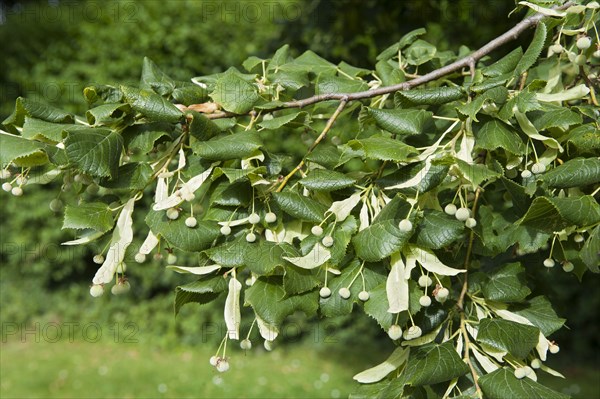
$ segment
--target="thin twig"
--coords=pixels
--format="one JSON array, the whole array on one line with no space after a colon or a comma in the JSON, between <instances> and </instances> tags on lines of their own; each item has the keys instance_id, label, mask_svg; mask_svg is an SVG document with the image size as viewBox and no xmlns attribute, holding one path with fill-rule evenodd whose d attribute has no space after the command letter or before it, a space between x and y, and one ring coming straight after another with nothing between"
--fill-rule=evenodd
<instances>
[{"instance_id":1,"label":"thin twig","mask_svg":"<svg viewBox=\"0 0 600 399\"><path fill-rule=\"evenodd\" d=\"M348 98L342 98L339 105L327 122L326 125L321 133L315 140L309 148L303 158L295 168L291 172L286 175L277 189L276 192L281 192L285 186L292 176L304 166L306 158L310 155L322 140L324 139L338 117L348 102Z\"/></svg>"},{"instance_id":2,"label":"thin twig","mask_svg":"<svg viewBox=\"0 0 600 399\"><path fill-rule=\"evenodd\" d=\"M475 233L473 228L470 233L466 256L465 255L464 269L468 271L470 264L471 255L473 247L475 237ZM468 273L465 273L463 283L462 289L457 302L457 306L463 314L464 301L468 288ZM481 189L478 187L475 192L475 196L471 212L474 218L477 210L478 202L480 195Z\"/></svg>"},{"instance_id":3,"label":"thin twig","mask_svg":"<svg viewBox=\"0 0 600 399\"><path fill-rule=\"evenodd\" d=\"M470 346L471 344L466 327L466 321L465 317L464 312L461 312L460 317L460 327L465 343L464 353L463 360L466 362L470 369L471 374L473 378L474 384L477 394L478 398L484 398L480 387L478 383L478 379L479 377L470 359Z\"/></svg>"},{"instance_id":4,"label":"thin twig","mask_svg":"<svg viewBox=\"0 0 600 399\"><path fill-rule=\"evenodd\" d=\"M330 93L317 95L304 99L285 102L271 109L264 111L274 111L282 109L296 108L300 108L320 102L331 100L341 100L345 99L349 102L351 101L371 98L400 91L412 89L413 88L435 80L464 68L468 68L471 75L473 77L476 63L482 58L501 46L516 39L529 28L536 25L547 16L543 14L537 13L520 22L503 34L492 40L480 48L469 55L463 58L445 66L409 81L398 84L360 92L350 93ZM221 111L215 113L204 115L210 119L214 119L231 117L240 115L229 112ZM560 6L553 8L557 10L563 10L571 6L573 2L568 2Z\"/></svg>"}]
</instances>

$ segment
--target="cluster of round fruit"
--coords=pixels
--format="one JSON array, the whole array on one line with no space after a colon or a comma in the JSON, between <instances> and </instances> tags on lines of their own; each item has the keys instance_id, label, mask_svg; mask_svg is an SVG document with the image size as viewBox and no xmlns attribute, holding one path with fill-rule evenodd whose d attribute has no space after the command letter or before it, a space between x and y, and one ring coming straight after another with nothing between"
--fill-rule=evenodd
<instances>
[{"instance_id":1,"label":"cluster of round fruit","mask_svg":"<svg viewBox=\"0 0 600 399\"><path fill-rule=\"evenodd\" d=\"M261 219L258 213L253 212L248 218L248 222L253 225L260 223ZM276 214L272 212L265 213L264 221L269 224L276 222L277 218ZM220 233L226 236L232 233L232 228L227 224L220 227ZM252 231L247 233L245 238L247 242L252 243L256 241L257 235Z\"/></svg>"},{"instance_id":2,"label":"cluster of round fruit","mask_svg":"<svg viewBox=\"0 0 600 399\"><path fill-rule=\"evenodd\" d=\"M117 282L111 289L111 293L114 295L120 295L125 294L130 291L131 287L129 282L124 278L119 278ZM104 285L100 284L95 284L90 287L90 295L93 297L101 297L104 293Z\"/></svg>"},{"instance_id":3,"label":"cluster of round fruit","mask_svg":"<svg viewBox=\"0 0 600 399\"><path fill-rule=\"evenodd\" d=\"M445 213L451 216L455 216L456 219L464 222L466 227L470 228L474 228L477 224L476 220L471 216L471 212L469 208L463 207L458 208L452 203L446 205L444 209Z\"/></svg>"},{"instance_id":4,"label":"cluster of round fruit","mask_svg":"<svg viewBox=\"0 0 600 399\"><path fill-rule=\"evenodd\" d=\"M3 190L10 193L15 196L23 196L23 190L21 186L27 183L28 179L24 175L19 175L11 182L5 182L1 185ZM9 170L5 169L0 170L0 179L4 180L10 178L11 174ZM14 183L17 186L13 186Z\"/></svg>"},{"instance_id":5,"label":"cluster of round fruit","mask_svg":"<svg viewBox=\"0 0 600 399\"><path fill-rule=\"evenodd\" d=\"M343 299L349 299L351 295L350 287L343 287L338 290L338 295ZM320 289L319 294L321 298L326 298L330 297L332 292L330 288L325 286ZM365 290L359 291L358 297L361 301L365 302L369 300L370 296L369 292Z\"/></svg>"},{"instance_id":6,"label":"cluster of round fruit","mask_svg":"<svg viewBox=\"0 0 600 399\"><path fill-rule=\"evenodd\" d=\"M322 245L326 247L330 247L334 245L334 240L332 236L330 235L326 235L321 241ZM318 237L322 235L323 235L324 231L322 227L320 225L316 225L311 228L311 233L316 236Z\"/></svg>"},{"instance_id":7,"label":"cluster of round fruit","mask_svg":"<svg viewBox=\"0 0 600 399\"><path fill-rule=\"evenodd\" d=\"M410 327L403 332L401 327L397 324L393 324L388 330L388 336L393 340L397 340L402 337L406 340L412 340L421 337L422 331L420 327L414 325Z\"/></svg>"},{"instance_id":8,"label":"cluster of round fruit","mask_svg":"<svg viewBox=\"0 0 600 399\"><path fill-rule=\"evenodd\" d=\"M228 360L219 356L212 356L209 361L211 365L215 367L219 372L224 372L228 371L230 366Z\"/></svg>"},{"instance_id":9,"label":"cluster of round fruit","mask_svg":"<svg viewBox=\"0 0 600 399\"><path fill-rule=\"evenodd\" d=\"M568 51L568 56L570 61L577 65L585 65L587 61L587 56L583 53L592 46L592 39L588 36L582 36L578 38L576 43L576 47L581 51L579 55ZM562 45L558 41L549 47L550 52L553 54L562 54L565 50ZM600 48L597 48L592 55L596 58L600 58Z\"/></svg>"}]
</instances>

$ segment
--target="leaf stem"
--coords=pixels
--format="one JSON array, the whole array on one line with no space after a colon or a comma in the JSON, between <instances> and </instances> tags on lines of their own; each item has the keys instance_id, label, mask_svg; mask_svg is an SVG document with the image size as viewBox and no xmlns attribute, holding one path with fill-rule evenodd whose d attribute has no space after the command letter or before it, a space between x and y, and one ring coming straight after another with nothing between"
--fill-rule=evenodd
<instances>
[{"instance_id":1,"label":"leaf stem","mask_svg":"<svg viewBox=\"0 0 600 399\"><path fill-rule=\"evenodd\" d=\"M297 166L289 173L283 179L276 192L281 192L292 176L297 172L304 166L305 162L307 156L311 154L318 145L326 136L329 131L333 125L335 121L347 104L349 100L345 97L343 97L340 102L338 107L333 114L328 120L325 127L319 136L315 140L309 148L307 152Z\"/></svg>"}]
</instances>

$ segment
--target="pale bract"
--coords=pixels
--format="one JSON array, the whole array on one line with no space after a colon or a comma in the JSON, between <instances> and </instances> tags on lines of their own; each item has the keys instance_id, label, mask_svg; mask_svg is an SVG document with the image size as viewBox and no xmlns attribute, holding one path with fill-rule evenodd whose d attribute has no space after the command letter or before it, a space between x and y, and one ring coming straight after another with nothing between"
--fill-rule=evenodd
<instances>
[{"instance_id":1,"label":"pale bract","mask_svg":"<svg viewBox=\"0 0 600 399\"><path fill-rule=\"evenodd\" d=\"M405 265L399 253L396 253L391 255L391 269L386 281L386 292L389 305L387 312L390 313L399 313L409 309L409 285L408 280L405 276Z\"/></svg>"},{"instance_id":2,"label":"pale bract","mask_svg":"<svg viewBox=\"0 0 600 399\"><path fill-rule=\"evenodd\" d=\"M282 257L287 261L301 268L306 269L313 269L322 265L326 262L331 258L331 252L324 246L317 242L311 251L304 256L300 257Z\"/></svg>"},{"instance_id":3,"label":"pale bract","mask_svg":"<svg viewBox=\"0 0 600 399\"><path fill-rule=\"evenodd\" d=\"M186 199L191 197L195 191L199 189L202 184L208 179L214 167L214 164L205 171L193 177L187 182L185 183L171 195L165 199L161 200L153 205L153 210L158 211L172 208L178 205Z\"/></svg>"},{"instance_id":4,"label":"pale bract","mask_svg":"<svg viewBox=\"0 0 600 399\"><path fill-rule=\"evenodd\" d=\"M326 213L333 213L336 217L336 221L340 222L345 220L360 201L362 196L358 193L356 193L341 201L337 201L333 203Z\"/></svg>"},{"instance_id":5,"label":"pale bract","mask_svg":"<svg viewBox=\"0 0 600 399\"><path fill-rule=\"evenodd\" d=\"M117 269L118 265L122 263L125 256L125 252L127 248L131 243L133 238L132 221L132 215L136 198L132 198L127 201L120 214L114 229L109 249L105 257L105 260L97 272L92 280L94 284L107 284L111 282Z\"/></svg>"},{"instance_id":6,"label":"pale bract","mask_svg":"<svg viewBox=\"0 0 600 399\"><path fill-rule=\"evenodd\" d=\"M238 340L239 338L239 329L241 320L240 303L240 294L242 287L242 285L236 278L232 277L229 282L229 289L224 308L224 317L227 328L229 339Z\"/></svg>"},{"instance_id":7,"label":"pale bract","mask_svg":"<svg viewBox=\"0 0 600 399\"><path fill-rule=\"evenodd\" d=\"M380 364L357 374L352 378L360 383L374 383L380 381L407 361L411 349L399 347L390 355L390 357Z\"/></svg>"},{"instance_id":8,"label":"pale bract","mask_svg":"<svg viewBox=\"0 0 600 399\"><path fill-rule=\"evenodd\" d=\"M466 272L466 270L452 268L446 265L439 260L436 255L429 251L420 248L415 246L408 246L407 251L411 256L427 270L432 273L435 273L439 275L450 276L456 276L457 274Z\"/></svg>"},{"instance_id":9,"label":"pale bract","mask_svg":"<svg viewBox=\"0 0 600 399\"><path fill-rule=\"evenodd\" d=\"M197 275L204 275L209 274L221 268L221 265L213 265L201 266L195 267L173 266L174 265L167 266L167 268L176 272L184 274L187 273Z\"/></svg>"}]
</instances>

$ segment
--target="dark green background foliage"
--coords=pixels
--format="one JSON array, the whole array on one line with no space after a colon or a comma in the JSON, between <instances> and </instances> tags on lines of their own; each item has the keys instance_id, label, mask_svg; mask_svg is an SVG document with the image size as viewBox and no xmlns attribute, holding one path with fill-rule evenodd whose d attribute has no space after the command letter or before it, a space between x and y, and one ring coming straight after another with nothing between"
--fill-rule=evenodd
<instances>
[{"instance_id":1,"label":"dark green background foliage","mask_svg":"<svg viewBox=\"0 0 600 399\"><path fill-rule=\"evenodd\" d=\"M230 66L239 66L249 55L268 56L284 43L290 43L295 56L309 49L335 62L342 60L357 66L372 66L377 54L409 31L424 26L429 30L424 39L438 44L439 48L457 51L462 43L474 49L512 25L523 15L505 18L514 5L508 1L492 1L481 7L472 1L323 0L311 1L280 0L277 4L290 12L288 18L276 9L272 18L231 18L209 15L206 5L212 2L151 0L147 1L70 2L71 8L50 5L46 2L4 2L3 23L0 27L0 118L4 119L13 109L15 97L42 98L68 111L83 113L87 107L81 94L83 88L93 83L137 83L144 55L149 57L174 79L186 81L191 77L223 71ZM95 248L60 247L56 244L72 238L71 233L59 230L62 220L47 208L59 187L51 187L29 189L23 198L7 201L8 194L1 192L0 243L0 297L2 320L18 323L52 319L112 322L134 320L143 332L140 337L157 344L216 342L221 334L204 335L202 328L209 323L221 323L222 303L203 307L201 313L196 306L183 307L176 323L172 313L173 287L190 280L164 268L164 261L152 261L140 266L130 261L129 277L133 283L131 295L124 297L105 296L96 302L90 299L86 288L97 267L91 261ZM557 313L568 318L567 325L571 330L561 330L555 336L564 351L575 359L594 361L599 350L596 316L600 301L594 277L584 279L580 286L572 274L548 273L538 267L528 270L530 280L538 283L532 290L548 294ZM333 322L342 332L335 337L356 343L357 336L372 347L381 335L376 326L363 316L351 315ZM310 136L296 136L285 144L301 152L310 141ZM299 317L293 320L309 335L314 325ZM275 139L270 145L275 152L284 140ZM133 220L139 231L145 231L143 220ZM232 7L243 7L243 1L226 1ZM181 258L181 264L192 263L196 260ZM64 198L65 202L76 202L78 198ZM530 259L531 263L540 264L543 259Z\"/></svg>"}]
</instances>

